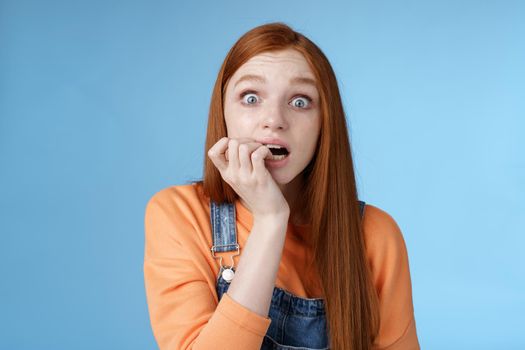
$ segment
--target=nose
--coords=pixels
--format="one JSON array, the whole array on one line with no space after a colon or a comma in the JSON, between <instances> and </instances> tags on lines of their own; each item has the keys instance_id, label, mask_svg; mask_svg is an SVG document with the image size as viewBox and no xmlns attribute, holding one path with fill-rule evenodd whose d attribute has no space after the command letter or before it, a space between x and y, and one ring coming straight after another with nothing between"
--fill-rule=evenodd
<instances>
[{"instance_id":1,"label":"nose","mask_svg":"<svg viewBox=\"0 0 525 350\"><path fill-rule=\"evenodd\" d=\"M267 128L273 130L284 130L288 128L288 123L285 116L284 111L278 106L273 108L269 108L263 112L264 114L262 118L262 126L265 130Z\"/></svg>"}]
</instances>

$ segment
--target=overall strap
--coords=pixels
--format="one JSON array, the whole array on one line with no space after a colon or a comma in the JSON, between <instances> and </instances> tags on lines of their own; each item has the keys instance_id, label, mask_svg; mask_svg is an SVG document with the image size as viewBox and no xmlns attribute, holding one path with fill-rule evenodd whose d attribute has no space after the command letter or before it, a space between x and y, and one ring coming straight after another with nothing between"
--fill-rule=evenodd
<instances>
[{"instance_id":1,"label":"overall strap","mask_svg":"<svg viewBox=\"0 0 525 350\"><path fill-rule=\"evenodd\" d=\"M237 251L239 248L237 241L236 224L235 205L232 203L215 203L214 201L210 201L210 215L213 237L213 245L211 249L213 253L218 252L224 252Z\"/></svg>"},{"instance_id":2,"label":"overall strap","mask_svg":"<svg viewBox=\"0 0 525 350\"><path fill-rule=\"evenodd\" d=\"M219 260L220 269L218 278L222 277L229 284L233 278L235 273L234 262L234 257L240 255L240 248L237 241L236 226L235 204L226 202L218 204L210 200L210 220L211 218L213 244L211 248L211 253L214 258ZM235 251L236 253L230 255L231 265L227 266L223 264L223 256L218 256L214 254L217 252L230 252Z\"/></svg>"}]
</instances>

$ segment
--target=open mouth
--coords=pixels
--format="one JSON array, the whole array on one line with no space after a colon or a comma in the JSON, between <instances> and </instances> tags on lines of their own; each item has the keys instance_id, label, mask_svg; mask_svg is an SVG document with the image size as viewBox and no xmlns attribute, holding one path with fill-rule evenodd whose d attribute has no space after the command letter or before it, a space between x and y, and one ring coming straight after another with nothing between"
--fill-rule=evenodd
<instances>
[{"instance_id":1,"label":"open mouth","mask_svg":"<svg viewBox=\"0 0 525 350\"><path fill-rule=\"evenodd\" d=\"M286 158L290 153L287 149L286 147L278 145L268 144L264 144L271 150L269 151L273 154L270 156L268 156L264 159L269 160L281 160Z\"/></svg>"}]
</instances>

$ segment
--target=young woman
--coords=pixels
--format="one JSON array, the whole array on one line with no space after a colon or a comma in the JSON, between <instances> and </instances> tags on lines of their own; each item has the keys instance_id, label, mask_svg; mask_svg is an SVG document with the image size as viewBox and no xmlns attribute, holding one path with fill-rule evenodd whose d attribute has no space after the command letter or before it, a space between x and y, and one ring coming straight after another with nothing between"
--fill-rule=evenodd
<instances>
[{"instance_id":1,"label":"young woman","mask_svg":"<svg viewBox=\"0 0 525 350\"><path fill-rule=\"evenodd\" d=\"M220 70L213 92L209 114L203 180L166 188L154 194L147 205L145 216L145 252L144 269L147 298L154 335L161 349L419 349L414 316L407 250L399 227L388 213L358 199L346 121L335 75L326 57L315 44L283 23L273 23L257 27L243 35L230 50Z\"/></svg>"}]
</instances>

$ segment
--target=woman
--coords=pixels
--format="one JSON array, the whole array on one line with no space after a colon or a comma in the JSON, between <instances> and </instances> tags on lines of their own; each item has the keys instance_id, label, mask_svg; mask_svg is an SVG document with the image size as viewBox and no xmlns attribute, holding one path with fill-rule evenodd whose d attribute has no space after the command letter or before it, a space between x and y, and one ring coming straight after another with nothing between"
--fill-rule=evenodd
<instances>
[{"instance_id":1,"label":"woman","mask_svg":"<svg viewBox=\"0 0 525 350\"><path fill-rule=\"evenodd\" d=\"M271 23L254 28L241 37L229 52L221 68L213 91L208 124L203 181L162 189L151 198L146 208L145 223L146 242L144 268L146 291L153 331L160 349L419 349L414 318L407 251L401 232L393 218L383 210L358 200L346 122L335 75L326 57L318 47L304 36L282 23Z\"/></svg>"}]
</instances>

